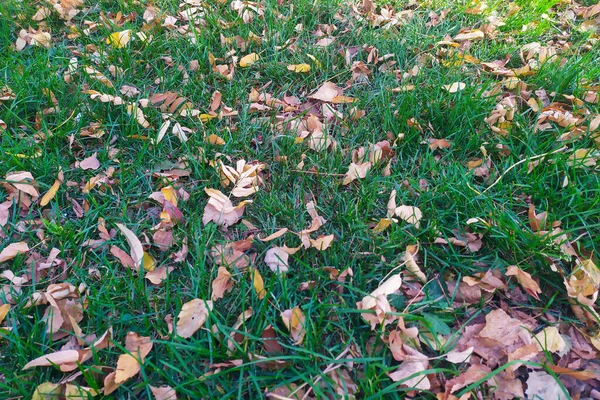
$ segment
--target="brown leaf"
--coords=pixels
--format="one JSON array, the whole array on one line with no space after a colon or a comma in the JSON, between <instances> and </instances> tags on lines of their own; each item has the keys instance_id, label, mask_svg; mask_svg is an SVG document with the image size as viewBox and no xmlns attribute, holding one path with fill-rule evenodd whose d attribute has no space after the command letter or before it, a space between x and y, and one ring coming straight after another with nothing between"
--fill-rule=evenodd
<instances>
[{"instance_id":1,"label":"brown leaf","mask_svg":"<svg viewBox=\"0 0 600 400\"><path fill-rule=\"evenodd\" d=\"M484 365L478 364L474 364L469 367L465 372L461 374L457 377L450 380L446 382L445 388L446 394L450 394L455 392L479 380L484 378L487 374L491 373L491 369Z\"/></svg>"},{"instance_id":2,"label":"brown leaf","mask_svg":"<svg viewBox=\"0 0 600 400\"><path fill-rule=\"evenodd\" d=\"M279 354L283 353L283 348L276 339L276 333L272 326L268 325L262 332L261 337L263 340L263 345L266 352L270 354Z\"/></svg>"},{"instance_id":3,"label":"brown leaf","mask_svg":"<svg viewBox=\"0 0 600 400\"><path fill-rule=\"evenodd\" d=\"M194 299L184 304L179 314L176 329L178 335L184 338L189 338L199 329L200 329L207 319L209 313L213 308L213 301L206 301L199 299Z\"/></svg>"},{"instance_id":4,"label":"brown leaf","mask_svg":"<svg viewBox=\"0 0 600 400\"><path fill-rule=\"evenodd\" d=\"M116 246L111 246L110 251L113 256L114 256L120 261L122 265L128 268L135 269L136 269L135 262L131 256L128 253L121 249Z\"/></svg>"},{"instance_id":5,"label":"brown leaf","mask_svg":"<svg viewBox=\"0 0 600 400\"><path fill-rule=\"evenodd\" d=\"M501 309L495 309L486 315L486 325L479 335L479 336L495 340L506 345L510 345L520 340L519 333L525 328L522 328L523 324L520 320L510 317L506 312Z\"/></svg>"},{"instance_id":6,"label":"brown leaf","mask_svg":"<svg viewBox=\"0 0 600 400\"><path fill-rule=\"evenodd\" d=\"M362 179L366 177L367 173L372 167L372 162L367 162L359 164L352 162L349 166L346 174L342 183L342 185L347 185L357 179Z\"/></svg>"},{"instance_id":7,"label":"brown leaf","mask_svg":"<svg viewBox=\"0 0 600 400\"><path fill-rule=\"evenodd\" d=\"M309 97L309 98L326 102L333 102L334 98L343 94L343 89L339 87L333 83L328 81L323 84L316 92Z\"/></svg>"},{"instance_id":8,"label":"brown leaf","mask_svg":"<svg viewBox=\"0 0 600 400\"><path fill-rule=\"evenodd\" d=\"M211 300L215 301L224 297L225 292L230 291L233 286L232 276L225 267L219 267L217 277L213 280L212 285L212 291Z\"/></svg>"},{"instance_id":9,"label":"brown leaf","mask_svg":"<svg viewBox=\"0 0 600 400\"><path fill-rule=\"evenodd\" d=\"M318 236L316 239L310 239L311 247L315 248L320 251L323 251L330 247L333 242L334 238L333 234L325 236L323 235Z\"/></svg>"},{"instance_id":10,"label":"brown leaf","mask_svg":"<svg viewBox=\"0 0 600 400\"><path fill-rule=\"evenodd\" d=\"M29 251L29 248L26 242L15 242L17 243L12 243L5 247L0 253L0 263L5 262L16 257L17 255L25 253Z\"/></svg>"},{"instance_id":11,"label":"brown leaf","mask_svg":"<svg viewBox=\"0 0 600 400\"><path fill-rule=\"evenodd\" d=\"M530 274L513 265L508 267L506 274L508 276L516 276L517 280L524 290L532 296L538 300L539 300L539 296L542 292L541 289L535 280L534 281Z\"/></svg>"},{"instance_id":12,"label":"brown leaf","mask_svg":"<svg viewBox=\"0 0 600 400\"><path fill-rule=\"evenodd\" d=\"M175 390L169 386L166 386L156 387L149 385L150 389L155 399L156 400L177 400L177 396Z\"/></svg>"}]
</instances>

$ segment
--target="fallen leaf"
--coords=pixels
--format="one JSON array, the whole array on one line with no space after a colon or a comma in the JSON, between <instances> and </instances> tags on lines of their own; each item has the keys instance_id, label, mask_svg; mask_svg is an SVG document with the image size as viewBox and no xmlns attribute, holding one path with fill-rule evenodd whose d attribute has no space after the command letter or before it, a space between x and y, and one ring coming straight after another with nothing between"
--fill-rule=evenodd
<instances>
[{"instance_id":1,"label":"fallen leaf","mask_svg":"<svg viewBox=\"0 0 600 400\"><path fill-rule=\"evenodd\" d=\"M479 364L475 364L470 366L467 370L458 376L446 382L445 389L447 394L453 393L483 378L491 372L490 368L484 365Z\"/></svg>"},{"instance_id":2,"label":"fallen leaf","mask_svg":"<svg viewBox=\"0 0 600 400\"><path fill-rule=\"evenodd\" d=\"M535 280L534 281L530 274L513 265L508 267L506 273L507 276L516 276L517 280L524 290L536 299L539 300L539 296L542 292L541 289Z\"/></svg>"},{"instance_id":3,"label":"fallen leaf","mask_svg":"<svg viewBox=\"0 0 600 400\"><path fill-rule=\"evenodd\" d=\"M251 200L245 200L241 202L236 206L233 205L230 199L218 190L205 188L205 192L209 195L209 199L204 211L202 222L205 225L212 221L222 226L227 227L236 223L241 219L244 210L244 206L252 202Z\"/></svg>"},{"instance_id":4,"label":"fallen leaf","mask_svg":"<svg viewBox=\"0 0 600 400\"><path fill-rule=\"evenodd\" d=\"M229 291L233 287L232 276L225 267L219 267L217 277L213 280L212 285L212 291L211 300L215 301L224 297L225 292Z\"/></svg>"},{"instance_id":5,"label":"fallen leaf","mask_svg":"<svg viewBox=\"0 0 600 400\"><path fill-rule=\"evenodd\" d=\"M450 93L455 93L464 90L466 86L466 84L462 82L453 82L455 83L444 85L443 84L443 88Z\"/></svg>"},{"instance_id":6,"label":"fallen leaf","mask_svg":"<svg viewBox=\"0 0 600 400\"><path fill-rule=\"evenodd\" d=\"M62 393L62 388L60 384L53 383L49 382L45 382L37 386L30 400L49 400L56 399L60 397Z\"/></svg>"},{"instance_id":7,"label":"fallen leaf","mask_svg":"<svg viewBox=\"0 0 600 400\"><path fill-rule=\"evenodd\" d=\"M115 32L109 35L110 36L106 39L106 43L116 48L122 48L127 45L131 38L131 30L125 30L120 32Z\"/></svg>"},{"instance_id":8,"label":"fallen leaf","mask_svg":"<svg viewBox=\"0 0 600 400\"><path fill-rule=\"evenodd\" d=\"M166 279L168 275L174 268L172 267L161 266L161 267L153 269L152 271L149 271L143 276L147 279L152 283L156 285L160 284Z\"/></svg>"},{"instance_id":9,"label":"fallen leaf","mask_svg":"<svg viewBox=\"0 0 600 400\"><path fill-rule=\"evenodd\" d=\"M142 245L140 241L135 234L124 225L119 223L115 224L121 231L125 236L127 241L130 248L130 254L134 262L135 269L139 269L144 262L144 257L145 253Z\"/></svg>"},{"instance_id":10,"label":"fallen leaf","mask_svg":"<svg viewBox=\"0 0 600 400\"><path fill-rule=\"evenodd\" d=\"M265 297L266 293L265 289L264 288L264 281L262 277L258 271L255 268L251 269L251 270L253 282L253 286L256 292L259 299L263 299Z\"/></svg>"},{"instance_id":11,"label":"fallen leaf","mask_svg":"<svg viewBox=\"0 0 600 400\"><path fill-rule=\"evenodd\" d=\"M404 255L405 264L408 271L420 281L424 284L427 280L427 276L421 271L421 269L416 261L416 258L418 250L418 245L410 245L406 247L406 251Z\"/></svg>"},{"instance_id":12,"label":"fallen leaf","mask_svg":"<svg viewBox=\"0 0 600 400\"><path fill-rule=\"evenodd\" d=\"M289 257L289 253L285 251L284 247L273 247L266 252L264 261L270 269L274 272L284 273L288 271L289 267L289 263L288 261Z\"/></svg>"},{"instance_id":13,"label":"fallen leaf","mask_svg":"<svg viewBox=\"0 0 600 400\"><path fill-rule=\"evenodd\" d=\"M15 242L17 243L12 243L5 247L0 253L0 263L5 262L16 257L17 255L25 253L29 251L29 248L26 242Z\"/></svg>"},{"instance_id":14,"label":"fallen leaf","mask_svg":"<svg viewBox=\"0 0 600 400\"><path fill-rule=\"evenodd\" d=\"M395 215L402 219L408 223L415 225L416 228L419 228L420 224L420 220L422 219L422 213L420 209L416 207L403 205L402 206L396 207L394 211Z\"/></svg>"},{"instance_id":15,"label":"fallen leaf","mask_svg":"<svg viewBox=\"0 0 600 400\"><path fill-rule=\"evenodd\" d=\"M300 64L296 64L288 65L287 68L290 71L298 73L306 73L310 71L312 67L308 64L304 63Z\"/></svg>"},{"instance_id":16,"label":"fallen leaf","mask_svg":"<svg viewBox=\"0 0 600 400\"><path fill-rule=\"evenodd\" d=\"M45 355L39 357L27 363L23 368L23 370L39 366L45 366L60 365L68 363L76 363L79 359L79 352L75 350L64 350L55 352Z\"/></svg>"},{"instance_id":17,"label":"fallen leaf","mask_svg":"<svg viewBox=\"0 0 600 400\"><path fill-rule=\"evenodd\" d=\"M332 102L334 98L343 94L343 89L342 89L333 83L328 81L323 84L315 93L309 96L309 98L326 102Z\"/></svg>"},{"instance_id":18,"label":"fallen leaf","mask_svg":"<svg viewBox=\"0 0 600 400\"><path fill-rule=\"evenodd\" d=\"M259 60L259 58L258 54L254 53L250 53L240 59L239 64L240 67L247 67L253 64Z\"/></svg>"},{"instance_id":19,"label":"fallen leaf","mask_svg":"<svg viewBox=\"0 0 600 400\"><path fill-rule=\"evenodd\" d=\"M372 168L372 162L366 162L361 164L357 164L353 162L349 166L349 168L343 180L342 185L347 185L357 179L361 179L366 177L367 172Z\"/></svg>"},{"instance_id":20,"label":"fallen leaf","mask_svg":"<svg viewBox=\"0 0 600 400\"><path fill-rule=\"evenodd\" d=\"M94 153L93 155L82 160L78 165L82 170L95 170L99 168L100 167L100 163L98 159L97 158L97 153Z\"/></svg>"},{"instance_id":21,"label":"fallen leaf","mask_svg":"<svg viewBox=\"0 0 600 400\"><path fill-rule=\"evenodd\" d=\"M542 399L565 400L569 399L562 390L556 379L554 377L543 371L531 371L526 383L527 387L525 394L530 399Z\"/></svg>"},{"instance_id":22,"label":"fallen leaf","mask_svg":"<svg viewBox=\"0 0 600 400\"><path fill-rule=\"evenodd\" d=\"M150 389L155 399L156 400L177 400L177 396L175 390L169 386L166 386L156 387L149 385Z\"/></svg>"},{"instance_id":23,"label":"fallen leaf","mask_svg":"<svg viewBox=\"0 0 600 400\"><path fill-rule=\"evenodd\" d=\"M146 357L153 347L153 343L150 338L137 335L135 332L129 332L126 338L126 343L125 348L132 354L121 354L118 359L114 381L117 384L121 384L137 374L141 369L141 365L143 364Z\"/></svg>"},{"instance_id":24,"label":"fallen leaf","mask_svg":"<svg viewBox=\"0 0 600 400\"><path fill-rule=\"evenodd\" d=\"M398 368L394 372L387 374L393 382L401 382L402 386L422 390L427 390L431 388L431 383L426 374L420 374L412 378L408 378L411 376L419 373L428 369L429 365L428 358L424 355L415 350L413 350L409 356L411 360L403 361Z\"/></svg>"},{"instance_id":25,"label":"fallen leaf","mask_svg":"<svg viewBox=\"0 0 600 400\"><path fill-rule=\"evenodd\" d=\"M474 348L472 347L468 347L467 349L461 352L457 351L452 351L446 354L446 360L452 363L457 364L465 362L469 362L472 352L473 354Z\"/></svg>"},{"instance_id":26,"label":"fallen leaf","mask_svg":"<svg viewBox=\"0 0 600 400\"><path fill-rule=\"evenodd\" d=\"M311 247L315 248L318 250L323 251L330 247L334 239L334 235L333 234L325 236L321 235L319 236L315 239L310 239Z\"/></svg>"},{"instance_id":27,"label":"fallen leaf","mask_svg":"<svg viewBox=\"0 0 600 400\"><path fill-rule=\"evenodd\" d=\"M288 329L295 344L297 345L302 343L306 334L306 330L305 326L306 322L305 317L300 308L297 305L295 308L286 310L281 313L281 317L285 325Z\"/></svg>"},{"instance_id":28,"label":"fallen leaf","mask_svg":"<svg viewBox=\"0 0 600 400\"><path fill-rule=\"evenodd\" d=\"M539 349L547 351L553 353L560 353L565 349L566 343L555 326L550 326L545 328L541 331L536 334L533 340L537 344Z\"/></svg>"},{"instance_id":29,"label":"fallen leaf","mask_svg":"<svg viewBox=\"0 0 600 400\"><path fill-rule=\"evenodd\" d=\"M213 308L213 301L206 301L199 299L193 299L183 305L178 317L176 329L178 335L184 338L189 338L199 329L200 329L205 322L209 313Z\"/></svg>"},{"instance_id":30,"label":"fallen leaf","mask_svg":"<svg viewBox=\"0 0 600 400\"><path fill-rule=\"evenodd\" d=\"M52 186L50 188L44 195L41 199L40 202L40 206L43 207L45 206L55 197L62 182L61 180L56 179Z\"/></svg>"},{"instance_id":31,"label":"fallen leaf","mask_svg":"<svg viewBox=\"0 0 600 400\"><path fill-rule=\"evenodd\" d=\"M479 29L475 29L473 30L469 30L462 32L458 34L454 37L454 41L460 42L470 40L481 39L485 37L484 33L480 30Z\"/></svg>"}]
</instances>

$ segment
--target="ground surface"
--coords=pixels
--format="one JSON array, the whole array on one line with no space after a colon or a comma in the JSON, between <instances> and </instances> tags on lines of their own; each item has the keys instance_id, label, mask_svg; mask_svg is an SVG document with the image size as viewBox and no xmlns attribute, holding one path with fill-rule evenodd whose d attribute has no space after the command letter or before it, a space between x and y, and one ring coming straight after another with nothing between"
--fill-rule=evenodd
<instances>
[{"instance_id":1,"label":"ground surface","mask_svg":"<svg viewBox=\"0 0 600 400\"><path fill-rule=\"evenodd\" d=\"M340 1L166 1L8 0L0 4L0 180L0 267L3 289L0 299L0 398L102 397L131 398L403 398L408 394L424 398L552 398L600 395L598 318L594 304L600 283L597 256L600 231L599 124L600 48L598 44L600 5L562 1L398 1L356 4Z\"/></svg>"}]
</instances>

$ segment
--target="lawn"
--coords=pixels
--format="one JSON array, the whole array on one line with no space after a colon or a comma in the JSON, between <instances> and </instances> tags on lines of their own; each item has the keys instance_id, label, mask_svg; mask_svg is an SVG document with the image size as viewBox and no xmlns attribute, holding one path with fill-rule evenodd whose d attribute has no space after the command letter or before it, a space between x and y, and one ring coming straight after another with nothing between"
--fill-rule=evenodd
<instances>
[{"instance_id":1,"label":"lawn","mask_svg":"<svg viewBox=\"0 0 600 400\"><path fill-rule=\"evenodd\" d=\"M600 317L595 304L599 290L600 168L600 5L590 1L459 1L225 0L5 0L0 3L0 295L0 398L248 399L419 398L427 399L600 398Z\"/></svg>"}]
</instances>

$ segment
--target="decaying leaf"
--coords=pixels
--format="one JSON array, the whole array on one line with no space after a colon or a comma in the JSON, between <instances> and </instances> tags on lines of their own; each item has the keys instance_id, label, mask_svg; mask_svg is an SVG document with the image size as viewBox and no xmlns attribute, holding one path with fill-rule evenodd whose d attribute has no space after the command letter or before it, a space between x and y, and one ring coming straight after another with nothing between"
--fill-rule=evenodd
<instances>
[{"instance_id":1,"label":"decaying leaf","mask_svg":"<svg viewBox=\"0 0 600 400\"><path fill-rule=\"evenodd\" d=\"M109 35L110 36L106 39L106 43L116 48L122 48L126 46L129 42L131 38L131 30L123 30L125 31L115 32Z\"/></svg>"},{"instance_id":2,"label":"decaying leaf","mask_svg":"<svg viewBox=\"0 0 600 400\"><path fill-rule=\"evenodd\" d=\"M519 283L523 288L528 293L536 299L539 300L539 296L542 292L541 289L535 280L534 281L530 274L513 265L508 267L506 273L507 276L515 276Z\"/></svg>"}]
</instances>

